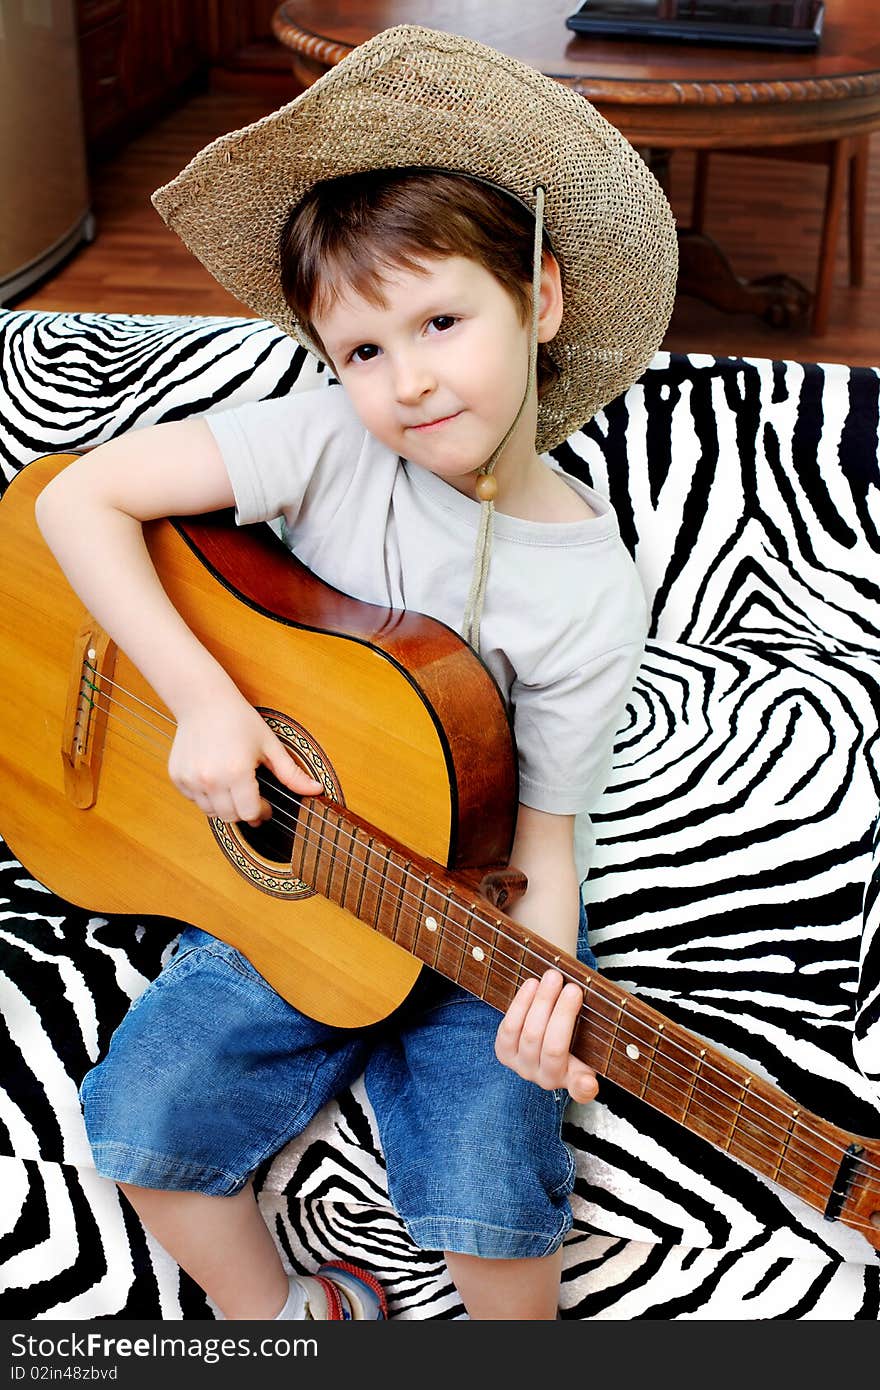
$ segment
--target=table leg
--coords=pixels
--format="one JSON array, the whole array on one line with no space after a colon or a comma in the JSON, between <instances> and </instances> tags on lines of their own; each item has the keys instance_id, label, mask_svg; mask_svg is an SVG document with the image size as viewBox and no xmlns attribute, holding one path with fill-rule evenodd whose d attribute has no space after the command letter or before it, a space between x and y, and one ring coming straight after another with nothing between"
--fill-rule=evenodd
<instances>
[{"instance_id":1,"label":"table leg","mask_svg":"<svg viewBox=\"0 0 880 1390\"><path fill-rule=\"evenodd\" d=\"M761 317L771 326L785 329L805 323L811 297L806 287L788 275L770 275L750 282L738 276L720 246L703 231L708 183L709 151L699 151L697 157L696 179L692 207L693 225L678 230L679 260L678 292L691 295L728 313L751 313ZM640 152L668 195L671 150L651 148Z\"/></svg>"},{"instance_id":2,"label":"table leg","mask_svg":"<svg viewBox=\"0 0 880 1390\"><path fill-rule=\"evenodd\" d=\"M850 285L858 287L862 286L864 281L865 238L864 233L867 210L868 168L870 153L870 135L862 135L853 141L855 149L850 166L849 225L850 269Z\"/></svg>"},{"instance_id":3,"label":"table leg","mask_svg":"<svg viewBox=\"0 0 880 1390\"><path fill-rule=\"evenodd\" d=\"M817 278L810 329L816 337L823 335L827 328L835 264L835 256L841 213L851 159L854 153L851 140L847 138L842 138L834 142L827 185Z\"/></svg>"}]
</instances>

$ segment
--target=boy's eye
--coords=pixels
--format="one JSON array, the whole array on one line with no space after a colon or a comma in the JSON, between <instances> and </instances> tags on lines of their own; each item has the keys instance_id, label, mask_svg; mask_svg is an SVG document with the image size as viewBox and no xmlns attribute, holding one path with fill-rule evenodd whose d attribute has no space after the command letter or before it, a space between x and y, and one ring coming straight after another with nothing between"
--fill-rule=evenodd
<instances>
[{"instance_id":1,"label":"boy's eye","mask_svg":"<svg viewBox=\"0 0 880 1390\"><path fill-rule=\"evenodd\" d=\"M438 315L431 319L431 326L441 332L446 330L454 325L456 321L455 317L450 315Z\"/></svg>"},{"instance_id":2,"label":"boy's eye","mask_svg":"<svg viewBox=\"0 0 880 1390\"><path fill-rule=\"evenodd\" d=\"M350 360L356 362L363 362L371 360L378 354L380 348L375 344L363 344L355 348L350 355Z\"/></svg>"}]
</instances>

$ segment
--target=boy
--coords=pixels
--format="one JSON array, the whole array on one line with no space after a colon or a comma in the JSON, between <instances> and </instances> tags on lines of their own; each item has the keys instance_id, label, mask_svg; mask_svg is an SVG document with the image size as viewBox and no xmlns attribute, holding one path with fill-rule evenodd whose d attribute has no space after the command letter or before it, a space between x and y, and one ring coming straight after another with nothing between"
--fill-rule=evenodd
<instances>
[{"instance_id":1,"label":"boy","mask_svg":"<svg viewBox=\"0 0 880 1390\"><path fill-rule=\"evenodd\" d=\"M463 630L496 677L513 713L520 765L520 803L512 859L530 883L513 915L547 939L591 962L577 890L589 863L574 823L602 791L615 731L640 657L646 622L641 591L607 502L539 457L639 376L665 331L675 286L675 230L663 195L633 150L587 104L525 66L455 36L406 26L378 35L276 115L210 145L153 201L223 284L326 358L340 386L139 432L108 443L68 468L39 498L39 524L87 607L141 669L178 721L168 772L206 815L255 824L270 813L254 778L259 763L300 794L318 791L170 606L147 557L139 528L146 519L236 505L238 522L283 518L290 547L327 582L366 601L421 610ZM323 1266L314 1279L287 1275L254 1201L249 1175L363 1069L385 1152L391 1196L416 1244L442 1250L471 1318L555 1318L574 1162L560 1138L564 1103L596 1094L595 1075L567 1051L582 996L555 971L524 985L505 1016L425 970L407 1000L381 1025L349 1032L313 1023L272 993L241 954L189 928L173 960L132 1009L81 1090L98 1171L116 1179L146 1225L229 1318L382 1317L385 1301L373 1276L344 1265ZM163 1042L190 1029L195 1014L216 1021L198 1074ZM149 1105L133 1104L132 1079L150 1069Z\"/></svg>"}]
</instances>

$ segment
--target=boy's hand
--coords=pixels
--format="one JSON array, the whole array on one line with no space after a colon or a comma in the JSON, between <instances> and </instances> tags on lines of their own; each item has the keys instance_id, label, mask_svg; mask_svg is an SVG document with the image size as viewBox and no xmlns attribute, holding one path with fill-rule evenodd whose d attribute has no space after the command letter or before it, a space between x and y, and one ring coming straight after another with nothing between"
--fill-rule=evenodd
<instances>
[{"instance_id":1,"label":"boy's hand","mask_svg":"<svg viewBox=\"0 0 880 1390\"><path fill-rule=\"evenodd\" d=\"M504 1016L496 1036L495 1052L498 1059L525 1079L533 1081L544 1089L567 1089L573 1100L584 1103L591 1101L598 1094L598 1083L594 1070L571 1054L570 1047L573 1031L583 1003L583 990L574 983L566 984L559 970L548 970L539 981L533 978L524 982Z\"/></svg>"},{"instance_id":2,"label":"boy's hand","mask_svg":"<svg viewBox=\"0 0 880 1390\"><path fill-rule=\"evenodd\" d=\"M236 691L227 697L197 706L180 716L168 766L170 776L177 788L207 815L229 822L244 821L254 827L272 815L271 806L262 795L255 774L256 766L265 765L283 785L302 795L317 795L323 791L323 786L302 770L256 710Z\"/></svg>"}]
</instances>

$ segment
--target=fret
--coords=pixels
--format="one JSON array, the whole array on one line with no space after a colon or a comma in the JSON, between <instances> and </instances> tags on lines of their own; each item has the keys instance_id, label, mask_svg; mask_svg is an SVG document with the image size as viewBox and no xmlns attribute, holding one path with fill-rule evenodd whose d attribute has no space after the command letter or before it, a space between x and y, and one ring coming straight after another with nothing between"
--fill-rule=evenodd
<instances>
[{"instance_id":1,"label":"fret","mask_svg":"<svg viewBox=\"0 0 880 1390\"><path fill-rule=\"evenodd\" d=\"M334 817L332 845L329 850L330 866L325 893L328 899L334 902L339 902L339 895L334 886L334 878L339 867L339 843L341 827L341 823L338 817ZM349 857L346 853L344 867L348 864ZM325 825L328 819L325 815Z\"/></svg>"},{"instance_id":2,"label":"fret","mask_svg":"<svg viewBox=\"0 0 880 1390\"><path fill-rule=\"evenodd\" d=\"M692 1102L696 1086L700 1076L707 1050L704 1048L699 1051L696 1070L693 1072L691 1084L687 1097L681 1120L683 1124L687 1124L689 1112Z\"/></svg>"},{"instance_id":3,"label":"fret","mask_svg":"<svg viewBox=\"0 0 880 1390\"><path fill-rule=\"evenodd\" d=\"M504 930L502 921L496 918L489 928L490 936L486 966L486 978L484 986L483 998L489 1002L494 1003L501 993L509 1003L510 995L510 985L506 980L502 982L496 980L496 968L503 977L510 973L505 969L504 962L496 967L496 950L499 939ZM514 982L514 992L518 985Z\"/></svg>"},{"instance_id":4,"label":"fret","mask_svg":"<svg viewBox=\"0 0 880 1390\"><path fill-rule=\"evenodd\" d=\"M743 1103L748 1093L748 1089L750 1085L750 1078L747 1078L744 1082L740 1082L740 1096L738 1100L729 1132L722 1146L725 1150L729 1152L731 1142L736 1132L738 1122L741 1115Z\"/></svg>"},{"instance_id":5,"label":"fret","mask_svg":"<svg viewBox=\"0 0 880 1390\"><path fill-rule=\"evenodd\" d=\"M786 1136L785 1151L777 1168L778 1180L786 1189L825 1212L835 1196L835 1185L840 1173L840 1166L847 1152L847 1145L840 1143L840 1131L808 1112L796 1110L792 1117L790 1133ZM833 1161L828 1152L837 1150ZM841 1196L838 1189L836 1200Z\"/></svg>"},{"instance_id":6,"label":"fret","mask_svg":"<svg viewBox=\"0 0 880 1390\"><path fill-rule=\"evenodd\" d=\"M725 1151L740 1157L759 1172L770 1174L771 1165L767 1155L767 1124L773 1137L772 1119L762 1119L758 1106L763 1104L760 1095L752 1089L750 1076L735 1063L719 1054L712 1060L712 1049L702 1047L697 1055L692 1051L690 1037L682 1031L682 1042L676 1041L677 1026L671 1025L672 1037L658 1024L658 1045L652 1075L652 1094L641 1093L644 1098L692 1131L716 1144ZM682 1110L681 1097L686 1067L690 1069L690 1081ZM664 1041L674 1052L662 1051ZM669 1081L662 1080L666 1071L670 1073Z\"/></svg>"},{"instance_id":7,"label":"fret","mask_svg":"<svg viewBox=\"0 0 880 1390\"><path fill-rule=\"evenodd\" d=\"M691 1048L676 1039L677 1026L659 1022L654 1025L655 1038L644 1084L640 1094L643 1099L674 1120L680 1121L681 1097L685 1076L689 1074L693 1056Z\"/></svg>"},{"instance_id":8,"label":"fret","mask_svg":"<svg viewBox=\"0 0 880 1390\"><path fill-rule=\"evenodd\" d=\"M373 895L370 901L369 915L363 918L372 928L376 929L382 912L382 901L386 885L384 875L387 851L381 842L372 841L368 855L368 860L366 872L370 880L367 891Z\"/></svg>"},{"instance_id":9,"label":"fret","mask_svg":"<svg viewBox=\"0 0 880 1390\"><path fill-rule=\"evenodd\" d=\"M364 899L364 890L367 886L367 863L370 858L370 846L373 842L373 835L367 835L367 840L363 841L363 831L357 829L357 843L364 853L360 857L360 882L357 886L357 901L355 905L355 916L359 918Z\"/></svg>"},{"instance_id":10,"label":"fret","mask_svg":"<svg viewBox=\"0 0 880 1390\"><path fill-rule=\"evenodd\" d=\"M785 1136L781 1126L783 1115L775 1104L768 1102L754 1086L750 1077L748 1084L747 1104L745 1100L736 1121L735 1131L731 1137L728 1152L737 1157L768 1177L772 1177L782 1159Z\"/></svg>"},{"instance_id":11,"label":"fret","mask_svg":"<svg viewBox=\"0 0 880 1390\"><path fill-rule=\"evenodd\" d=\"M610 1074L610 1070L614 1056L614 1051L618 1038L620 1023L626 1008L626 1000L621 1000L618 1004L618 1009L617 1016L613 1024L613 1030L608 1049L607 1060L603 1070Z\"/></svg>"},{"instance_id":12,"label":"fret","mask_svg":"<svg viewBox=\"0 0 880 1390\"><path fill-rule=\"evenodd\" d=\"M386 913L385 908L385 898L389 887L388 872L391 856L391 849L380 844L377 848L377 858L375 864L375 871L377 882L375 911L371 925L380 935L387 935L384 925Z\"/></svg>"},{"instance_id":13,"label":"fret","mask_svg":"<svg viewBox=\"0 0 880 1390\"><path fill-rule=\"evenodd\" d=\"M373 839L363 830L356 827L352 849L352 881L357 890L353 912L361 921L365 920L364 907L372 880L369 864L370 851Z\"/></svg>"},{"instance_id":14,"label":"fret","mask_svg":"<svg viewBox=\"0 0 880 1390\"><path fill-rule=\"evenodd\" d=\"M638 1013L637 1000L634 1009L627 1010L624 1023L625 1003L620 1006L611 1043L613 1056L609 1055L607 1070L608 1077L622 1085L631 1093L643 1096L647 1085L656 1049L656 1027L642 1020Z\"/></svg>"},{"instance_id":15,"label":"fret","mask_svg":"<svg viewBox=\"0 0 880 1390\"><path fill-rule=\"evenodd\" d=\"M311 813L311 802L303 802L300 807L297 825L297 832L293 837L293 848L291 854L291 870L295 879L302 883L306 882L304 867L306 854L309 844L307 825L304 821L303 812L307 818ZM299 858L298 866L296 862L297 854Z\"/></svg>"},{"instance_id":16,"label":"fret","mask_svg":"<svg viewBox=\"0 0 880 1390\"><path fill-rule=\"evenodd\" d=\"M517 990L529 975L536 972L527 970L526 961L527 953L531 955L530 946L530 938L526 936L520 946L520 957L519 966L515 968L511 960L511 969L515 970L515 978L511 986L508 1003L512 1000Z\"/></svg>"},{"instance_id":17,"label":"fret","mask_svg":"<svg viewBox=\"0 0 880 1390\"><path fill-rule=\"evenodd\" d=\"M366 844L363 840L359 841L364 852L361 867L361 879L355 914L362 921L370 921L370 915L364 903L372 903L372 875L370 871L370 861L375 837L368 834Z\"/></svg>"},{"instance_id":18,"label":"fret","mask_svg":"<svg viewBox=\"0 0 880 1390\"><path fill-rule=\"evenodd\" d=\"M405 949L418 956L417 944L419 920L418 913L416 909L417 899L414 889L419 880L413 871L412 862L401 855L395 854L394 863L400 877L400 894L395 910L395 939L405 944Z\"/></svg>"},{"instance_id":19,"label":"fret","mask_svg":"<svg viewBox=\"0 0 880 1390\"><path fill-rule=\"evenodd\" d=\"M711 1049L706 1049L700 1054L704 1058L711 1054L711 1075L707 1074L707 1065L705 1061L701 1067L702 1089L698 1089L696 1082L691 1094L688 1109L688 1128L724 1149L728 1133L728 1129L741 1101L741 1080L742 1070L733 1062Z\"/></svg>"},{"instance_id":20,"label":"fret","mask_svg":"<svg viewBox=\"0 0 880 1390\"><path fill-rule=\"evenodd\" d=\"M682 1094L691 1054L676 1041L674 1024L671 1035L666 1021L657 1019L653 1010L635 997L609 998L607 992L612 986L600 977L588 980L589 992L585 992L587 1023L579 1027L576 1041L583 1049L581 1055L599 1071L664 1114L680 1123Z\"/></svg>"},{"instance_id":21,"label":"fret","mask_svg":"<svg viewBox=\"0 0 880 1390\"><path fill-rule=\"evenodd\" d=\"M613 990L617 995L617 989L609 982L597 976L590 981L585 994L584 1010L576 1027L575 1044L572 1049L599 1072L604 1072L609 1056L606 1041L613 1018L613 1010L620 1007L617 1000L605 991Z\"/></svg>"},{"instance_id":22,"label":"fret","mask_svg":"<svg viewBox=\"0 0 880 1390\"><path fill-rule=\"evenodd\" d=\"M481 999L485 998L489 977L489 966L490 954L493 948L489 941L488 936L492 929L490 924L482 915L476 915L476 919L472 917L464 945L459 980L462 986ZM474 913L478 914L483 910L474 905Z\"/></svg>"},{"instance_id":23,"label":"fret","mask_svg":"<svg viewBox=\"0 0 880 1390\"><path fill-rule=\"evenodd\" d=\"M661 1023L657 1028L657 1040L651 1046L651 1054L643 1081L639 1093L639 1098L644 1098L647 1089L651 1082L653 1070L659 1044L662 1039L663 1026Z\"/></svg>"},{"instance_id":24,"label":"fret","mask_svg":"<svg viewBox=\"0 0 880 1390\"><path fill-rule=\"evenodd\" d=\"M321 811L319 815L318 829L315 837L315 846L316 850L314 874L312 881L312 887L323 896L332 900L329 889L334 866L333 848L326 833L327 822L326 811Z\"/></svg>"},{"instance_id":25,"label":"fret","mask_svg":"<svg viewBox=\"0 0 880 1390\"><path fill-rule=\"evenodd\" d=\"M413 939L411 925L402 910L407 896L407 886L410 863L397 856L392 856L392 862L398 873L399 877L398 891L390 934L391 939L402 944L408 949Z\"/></svg>"},{"instance_id":26,"label":"fret","mask_svg":"<svg viewBox=\"0 0 880 1390\"><path fill-rule=\"evenodd\" d=\"M467 919L467 910L456 896L450 894L445 902L442 919L442 929L439 934L441 938L436 956L436 968L447 978L455 982L459 980L463 955L462 944L466 937L468 924Z\"/></svg>"},{"instance_id":27,"label":"fret","mask_svg":"<svg viewBox=\"0 0 880 1390\"><path fill-rule=\"evenodd\" d=\"M543 959L533 946L531 937L527 936L523 938L522 948L519 984L523 983L525 979L534 977L540 979L546 968Z\"/></svg>"},{"instance_id":28,"label":"fret","mask_svg":"<svg viewBox=\"0 0 880 1390\"><path fill-rule=\"evenodd\" d=\"M381 927L383 934L399 944L405 949L409 949L411 944L411 935L406 918L402 913L406 889L406 861L389 849L387 856L385 874L385 888L382 893L396 891L392 911L390 906L384 913L386 918L390 916L390 923ZM390 871L397 873L395 879Z\"/></svg>"},{"instance_id":29,"label":"fret","mask_svg":"<svg viewBox=\"0 0 880 1390\"><path fill-rule=\"evenodd\" d=\"M436 960L440 942L439 924L435 916L425 907L430 884L430 876L421 876L421 890L417 903L414 908L415 928L415 938L414 951L418 958L433 966Z\"/></svg>"},{"instance_id":30,"label":"fret","mask_svg":"<svg viewBox=\"0 0 880 1390\"><path fill-rule=\"evenodd\" d=\"M785 1165L789 1164L789 1174L778 1177L787 1190L798 1195L815 1198L815 1170L816 1161L815 1138L820 1133L810 1116L802 1120L802 1112L798 1109L793 1116L790 1131L786 1138L785 1151L776 1171L780 1176ZM831 1184L825 1183L825 1192L829 1194L833 1185L833 1178ZM799 1131L806 1122L806 1133L802 1135Z\"/></svg>"},{"instance_id":31,"label":"fret","mask_svg":"<svg viewBox=\"0 0 880 1390\"><path fill-rule=\"evenodd\" d=\"M797 1121L800 1114L800 1110L796 1108L789 1118L788 1129L783 1140L781 1142L780 1157L772 1175L773 1181L777 1180L787 1156L793 1133L793 1126Z\"/></svg>"},{"instance_id":32,"label":"fret","mask_svg":"<svg viewBox=\"0 0 880 1390\"><path fill-rule=\"evenodd\" d=\"M456 977L456 982L461 984L461 973L467 962L471 948L472 928L474 916L477 909L475 902L465 903L462 909L464 914L463 931L457 933L457 940L460 952Z\"/></svg>"},{"instance_id":33,"label":"fret","mask_svg":"<svg viewBox=\"0 0 880 1390\"><path fill-rule=\"evenodd\" d=\"M305 828L301 876L303 882L316 889L315 881L317 868L317 838L313 823L316 818L316 808L314 802L308 802L306 807L307 811L307 824Z\"/></svg>"},{"instance_id":34,"label":"fret","mask_svg":"<svg viewBox=\"0 0 880 1390\"><path fill-rule=\"evenodd\" d=\"M356 835L349 826L348 848L344 862L344 869L342 883L338 901L341 907L348 909L347 897L355 851L357 847ZM342 824L341 817L338 824Z\"/></svg>"}]
</instances>

